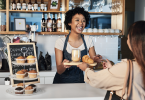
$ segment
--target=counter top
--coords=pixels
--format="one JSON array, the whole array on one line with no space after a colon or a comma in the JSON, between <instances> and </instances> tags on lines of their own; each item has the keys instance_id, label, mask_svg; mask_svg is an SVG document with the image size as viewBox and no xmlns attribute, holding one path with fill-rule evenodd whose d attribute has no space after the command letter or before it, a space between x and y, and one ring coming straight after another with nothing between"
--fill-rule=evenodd
<instances>
[{"instance_id":1,"label":"counter top","mask_svg":"<svg viewBox=\"0 0 145 100\"><path fill-rule=\"evenodd\" d=\"M77 83L73 84L47 84L43 85L39 84L36 84L38 88L40 88L44 90L44 92L36 95L26 96L17 96L9 94L5 91L8 89L13 87L10 86L2 85L0 85L0 98L3 100L33 100L31 99L40 100L104 100L105 94L106 94L106 90L99 89L92 87L88 84L84 83Z\"/></svg>"}]
</instances>

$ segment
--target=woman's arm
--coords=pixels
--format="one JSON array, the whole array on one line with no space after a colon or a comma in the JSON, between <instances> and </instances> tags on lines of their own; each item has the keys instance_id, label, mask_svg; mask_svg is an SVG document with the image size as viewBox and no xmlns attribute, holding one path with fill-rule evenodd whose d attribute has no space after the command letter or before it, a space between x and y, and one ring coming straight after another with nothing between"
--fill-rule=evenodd
<instances>
[{"instance_id":1,"label":"woman's arm","mask_svg":"<svg viewBox=\"0 0 145 100\"><path fill-rule=\"evenodd\" d=\"M95 51L94 46L90 48L89 51L90 58L93 59L95 57L93 56L97 56L96 55Z\"/></svg>"},{"instance_id":2,"label":"woman's arm","mask_svg":"<svg viewBox=\"0 0 145 100\"><path fill-rule=\"evenodd\" d=\"M64 66L63 63L65 62L69 62L69 61L65 59L64 61L63 58L63 51L59 50L60 49L55 48L55 57L56 61L57 71L58 74L62 74L66 69L67 68L71 67L69 66Z\"/></svg>"}]
</instances>

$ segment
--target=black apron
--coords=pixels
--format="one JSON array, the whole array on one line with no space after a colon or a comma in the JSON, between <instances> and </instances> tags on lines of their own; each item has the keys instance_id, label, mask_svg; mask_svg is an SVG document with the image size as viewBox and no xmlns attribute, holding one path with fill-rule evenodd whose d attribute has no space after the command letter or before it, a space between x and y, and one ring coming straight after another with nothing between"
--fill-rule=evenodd
<instances>
[{"instance_id":1,"label":"black apron","mask_svg":"<svg viewBox=\"0 0 145 100\"><path fill-rule=\"evenodd\" d=\"M53 82L53 84L64 83L84 83L84 78L83 71L76 66L71 66L71 67L66 69L61 75L56 72ZM64 45L63 52L63 60L66 59L70 61L71 61L71 54L68 53L66 49L68 40L69 40L69 37L70 33L69 33L66 38ZM82 39L85 47L85 49L81 51L81 60L82 62L82 57L85 55L87 55L87 48L86 43L82 34L81 35Z\"/></svg>"}]
</instances>

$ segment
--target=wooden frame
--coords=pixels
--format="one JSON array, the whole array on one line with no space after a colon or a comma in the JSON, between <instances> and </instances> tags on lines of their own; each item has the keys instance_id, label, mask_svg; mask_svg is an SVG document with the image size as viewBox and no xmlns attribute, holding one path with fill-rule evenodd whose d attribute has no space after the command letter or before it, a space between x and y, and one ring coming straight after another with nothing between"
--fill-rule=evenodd
<instances>
[{"instance_id":1,"label":"wooden frame","mask_svg":"<svg viewBox=\"0 0 145 100\"><path fill-rule=\"evenodd\" d=\"M8 43L7 46L8 53L9 65L10 75L15 75L16 72L14 73L15 70L19 70L20 69L21 70L19 67L18 69L16 68L12 67L14 66L12 63L12 59L14 62L14 60L16 56L13 56L11 55L13 51L11 53L12 47L11 47L12 45L14 49L14 45L15 47L16 45L15 50L17 46L18 47L17 50L22 47L25 46L29 47L29 46L33 47L33 52L35 57L37 58L36 54L35 43ZM29 84L40 83L40 79L38 78L37 80L39 81L34 81L32 78L32 82L27 82L24 84ZM37 75L39 75L39 72L37 59L35 59L36 63L36 65L34 65L37 71ZM12 79L11 79L11 85L13 86L15 86L18 85L13 82L16 80ZM19 53L23 54L21 52L15 51L14 50L15 54L17 53L21 54ZM19 66L22 67L24 70L23 66ZM29 67L30 66L26 67L29 68Z\"/></svg>"},{"instance_id":2,"label":"wooden frame","mask_svg":"<svg viewBox=\"0 0 145 100\"><path fill-rule=\"evenodd\" d=\"M26 31L26 18L14 18L14 30L16 31ZM18 29L20 30L17 29L17 25L18 23L17 22L18 20L21 21L22 24L24 24L23 26L25 26L23 28L25 29ZM22 23L22 22L23 22L24 23ZM20 23L19 22L19 24L20 24ZM19 26L19 25L18 24L18 26ZM22 26L21 25L21 27L22 27Z\"/></svg>"},{"instance_id":3,"label":"wooden frame","mask_svg":"<svg viewBox=\"0 0 145 100\"><path fill-rule=\"evenodd\" d=\"M50 0L48 1L48 6L47 9L48 11L60 11L60 0ZM53 7L53 5L52 2L56 2L54 4L56 3L57 7ZM54 6L56 6L54 5Z\"/></svg>"}]
</instances>

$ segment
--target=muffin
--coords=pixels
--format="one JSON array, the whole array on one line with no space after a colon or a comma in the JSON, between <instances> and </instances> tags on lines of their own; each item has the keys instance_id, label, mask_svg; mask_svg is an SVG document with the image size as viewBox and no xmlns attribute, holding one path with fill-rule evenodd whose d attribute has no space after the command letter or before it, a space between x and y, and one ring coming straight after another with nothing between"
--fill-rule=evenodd
<instances>
[{"instance_id":1,"label":"muffin","mask_svg":"<svg viewBox=\"0 0 145 100\"><path fill-rule=\"evenodd\" d=\"M37 76L37 74L36 70L32 70L28 72L29 76L29 78L36 78Z\"/></svg>"},{"instance_id":2,"label":"muffin","mask_svg":"<svg viewBox=\"0 0 145 100\"><path fill-rule=\"evenodd\" d=\"M16 62L19 63L25 63L26 59L24 57L20 56L16 58Z\"/></svg>"},{"instance_id":3,"label":"muffin","mask_svg":"<svg viewBox=\"0 0 145 100\"><path fill-rule=\"evenodd\" d=\"M20 70L20 72L19 70L16 74L16 78L18 78L23 79L25 76L25 72Z\"/></svg>"},{"instance_id":4,"label":"muffin","mask_svg":"<svg viewBox=\"0 0 145 100\"><path fill-rule=\"evenodd\" d=\"M32 94L33 92L33 87L31 86L27 86L25 89L25 94Z\"/></svg>"},{"instance_id":5,"label":"muffin","mask_svg":"<svg viewBox=\"0 0 145 100\"><path fill-rule=\"evenodd\" d=\"M22 69L21 71L25 72L25 77L29 76L28 75L28 70L26 69Z\"/></svg>"},{"instance_id":6,"label":"muffin","mask_svg":"<svg viewBox=\"0 0 145 100\"><path fill-rule=\"evenodd\" d=\"M28 85L31 86L32 86L34 90L32 91L35 92L36 92L36 85L32 84Z\"/></svg>"},{"instance_id":7,"label":"muffin","mask_svg":"<svg viewBox=\"0 0 145 100\"><path fill-rule=\"evenodd\" d=\"M35 61L35 57L31 55L27 57L27 63L34 63Z\"/></svg>"},{"instance_id":8,"label":"muffin","mask_svg":"<svg viewBox=\"0 0 145 100\"><path fill-rule=\"evenodd\" d=\"M22 83L18 83L16 87L19 87L24 88L24 84Z\"/></svg>"},{"instance_id":9,"label":"muffin","mask_svg":"<svg viewBox=\"0 0 145 100\"><path fill-rule=\"evenodd\" d=\"M17 87L15 90L15 94L23 94L24 90L22 87Z\"/></svg>"}]
</instances>

